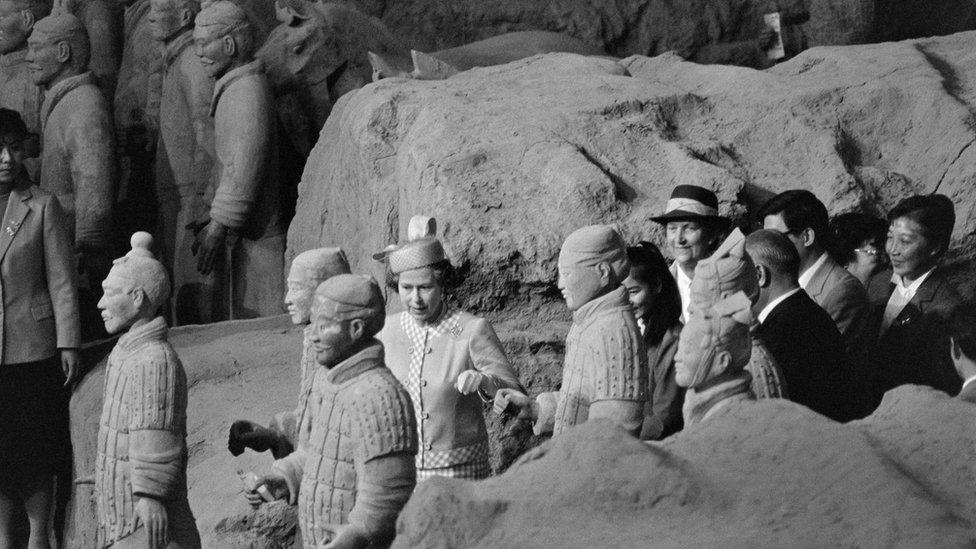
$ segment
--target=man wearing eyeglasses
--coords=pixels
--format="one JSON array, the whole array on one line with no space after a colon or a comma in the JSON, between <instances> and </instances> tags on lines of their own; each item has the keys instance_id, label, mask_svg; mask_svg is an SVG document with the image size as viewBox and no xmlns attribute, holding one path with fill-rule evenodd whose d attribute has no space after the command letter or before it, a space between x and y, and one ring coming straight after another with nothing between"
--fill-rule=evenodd
<instances>
[{"instance_id":1,"label":"man wearing eyeglasses","mask_svg":"<svg viewBox=\"0 0 976 549\"><path fill-rule=\"evenodd\" d=\"M826 207L814 194L806 190L788 190L773 197L758 212L758 219L762 220L763 228L777 231L786 235L796 249L800 258L799 284L819 306L828 313L843 336L846 348L852 355L860 346L860 338L868 306L867 294L862 284L827 253L829 233L828 228L829 219Z\"/></svg>"}]
</instances>

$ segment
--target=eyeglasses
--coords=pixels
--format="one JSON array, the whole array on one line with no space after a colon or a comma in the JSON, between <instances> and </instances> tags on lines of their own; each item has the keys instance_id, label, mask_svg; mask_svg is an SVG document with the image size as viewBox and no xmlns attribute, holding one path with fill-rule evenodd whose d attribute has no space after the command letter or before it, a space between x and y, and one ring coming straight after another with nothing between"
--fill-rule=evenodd
<instances>
[{"instance_id":1,"label":"eyeglasses","mask_svg":"<svg viewBox=\"0 0 976 549\"><path fill-rule=\"evenodd\" d=\"M880 255L880 251L874 248L855 248L854 251L857 252L861 252L876 257Z\"/></svg>"}]
</instances>

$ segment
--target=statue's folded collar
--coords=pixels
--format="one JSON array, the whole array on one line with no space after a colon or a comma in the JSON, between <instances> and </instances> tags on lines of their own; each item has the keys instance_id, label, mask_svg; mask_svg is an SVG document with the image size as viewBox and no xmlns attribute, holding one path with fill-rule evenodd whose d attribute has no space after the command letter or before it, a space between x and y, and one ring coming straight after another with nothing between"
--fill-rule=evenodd
<instances>
[{"instance_id":1,"label":"statue's folded collar","mask_svg":"<svg viewBox=\"0 0 976 549\"><path fill-rule=\"evenodd\" d=\"M604 295L591 300L583 305L573 313L573 322L577 325L581 325L598 316L606 312L617 309L630 310L630 306L626 291L621 285Z\"/></svg>"},{"instance_id":2,"label":"statue's folded collar","mask_svg":"<svg viewBox=\"0 0 976 549\"><path fill-rule=\"evenodd\" d=\"M264 73L264 67L263 62L259 59L256 60L231 70L222 76L215 84L213 98L211 104L210 117L214 116L220 99L225 90L236 81L244 77Z\"/></svg>"},{"instance_id":3,"label":"statue's folded collar","mask_svg":"<svg viewBox=\"0 0 976 549\"><path fill-rule=\"evenodd\" d=\"M181 53L193 44L192 26L180 34L165 45L163 61L166 68L170 67L174 63Z\"/></svg>"},{"instance_id":4,"label":"statue's folded collar","mask_svg":"<svg viewBox=\"0 0 976 549\"><path fill-rule=\"evenodd\" d=\"M382 345L379 341L374 339L363 349L336 365L328 371L326 378L329 382L338 385L347 382L372 369L383 366L384 354L384 349Z\"/></svg>"},{"instance_id":5,"label":"statue's folded collar","mask_svg":"<svg viewBox=\"0 0 976 549\"><path fill-rule=\"evenodd\" d=\"M42 109L42 122L45 123L53 110L64 97L72 91L78 88L87 85L95 86L95 82L93 74L89 71L73 76L68 77L54 85L51 89L47 91Z\"/></svg>"},{"instance_id":6,"label":"statue's folded collar","mask_svg":"<svg viewBox=\"0 0 976 549\"><path fill-rule=\"evenodd\" d=\"M117 344L117 348L126 352L130 352L137 349L142 345L148 342L153 342L165 340L168 329L167 325L163 317L159 316L147 323L131 329L125 334L120 337Z\"/></svg>"}]
</instances>

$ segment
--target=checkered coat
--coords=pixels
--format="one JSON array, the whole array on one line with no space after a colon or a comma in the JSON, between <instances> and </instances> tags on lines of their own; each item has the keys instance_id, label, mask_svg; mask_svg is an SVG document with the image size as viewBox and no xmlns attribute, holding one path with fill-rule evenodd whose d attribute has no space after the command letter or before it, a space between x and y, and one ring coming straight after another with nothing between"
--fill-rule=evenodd
<instances>
[{"instance_id":1,"label":"checkered coat","mask_svg":"<svg viewBox=\"0 0 976 549\"><path fill-rule=\"evenodd\" d=\"M524 392L495 332L486 320L461 311L447 310L435 323L421 325L406 312L387 317L384 328L377 337L385 344L387 365L411 395L417 417L419 450L417 458L418 470L450 467L479 460L488 461L488 437L483 412L482 400L492 397L498 388L512 388ZM463 396L455 386L458 377L464 370L476 370L488 377L488 390Z\"/></svg>"}]
</instances>

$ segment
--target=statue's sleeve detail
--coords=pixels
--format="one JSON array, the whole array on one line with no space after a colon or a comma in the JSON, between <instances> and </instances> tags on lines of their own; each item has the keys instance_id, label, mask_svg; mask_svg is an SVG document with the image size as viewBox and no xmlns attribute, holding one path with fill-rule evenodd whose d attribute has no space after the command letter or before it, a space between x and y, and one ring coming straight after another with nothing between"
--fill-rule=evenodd
<instances>
[{"instance_id":1,"label":"statue's sleeve detail","mask_svg":"<svg viewBox=\"0 0 976 549\"><path fill-rule=\"evenodd\" d=\"M594 379L594 392L591 402L603 400L630 400L644 403L648 398L647 392L648 380L647 356L641 339L635 325L631 325L621 318L615 316L611 319L620 322L607 322L600 327L598 339L593 343L592 356L597 363L593 365Z\"/></svg>"},{"instance_id":2,"label":"statue's sleeve detail","mask_svg":"<svg viewBox=\"0 0 976 549\"><path fill-rule=\"evenodd\" d=\"M215 132L217 143L217 154L221 169L210 213L212 219L231 229L240 229L244 227L253 209L263 181L263 172L269 162L272 126L267 86L262 85L263 79L243 78L219 98L218 110L230 109L226 116L217 115Z\"/></svg>"},{"instance_id":3,"label":"statue's sleeve detail","mask_svg":"<svg viewBox=\"0 0 976 549\"><path fill-rule=\"evenodd\" d=\"M184 472L185 446L184 440L186 399L185 376L180 375L182 370L174 353L158 347L150 346L130 356L134 364L129 390L129 458L131 465L131 480L134 494L154 497L160 499L169 499L175 496Z\"/></svg>"},{"instance_id":4,"label":"statue's sleeve detail","mask_svg":"<svg viewBox=\"0 0 976 549\"><path fill-rule=\"evenodd\" d=\"M92 108L85 111L74 113L65 137L75 195L75 234L76 244L83 248L102 249L108 246L111 234L112 213L115 197L115 165L114 128L103 99L99 96L99 108Z\"/></svg>"}]
</instances>

